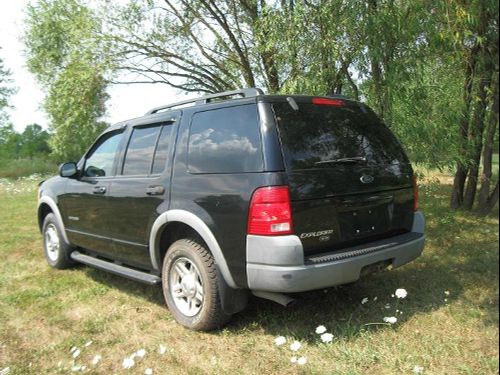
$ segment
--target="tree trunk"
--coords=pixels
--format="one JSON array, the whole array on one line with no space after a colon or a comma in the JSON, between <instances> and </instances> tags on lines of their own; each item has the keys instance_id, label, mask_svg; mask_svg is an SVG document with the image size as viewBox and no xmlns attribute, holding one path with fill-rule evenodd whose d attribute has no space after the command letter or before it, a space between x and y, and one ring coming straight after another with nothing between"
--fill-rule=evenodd
<instances>
[{"instance_id":1,"label":"tree trunk","mask_svg":"<svg viewBox=\"0 0 500 375\"><path fill-rule=\"evenodd\" d=\"M492 82L493 90L493 99L491 111L486 134L483 152L483 171L481 175L481 186L478 197L478 209L483 215L489 212L491 204L490 199L490 188L492 180L492 160L496 130L498 129L499 115L499 96L498 79ZM498 77L498 71L494 75ZM493 204L494 207L496 201Z\"/></svg>"},{"instance_id":2,"label":"tree trunk","mask_svg":"<svg viewBox=\"0 0 500 375\"><path fill-rule=\"evenodd\" d=\"M470 135L472 146L472 159L466 189L464 195L463 208L467 210L471 210L473 206L477 190L480 163L483 146L483 140L485 125L485 114L487 106L487 89L490 85L491 81L491 67L485 70L485 75L480 79L478 91L478 101L474 113L474 117L472 123L472 127Z\"/></svg>"},{"instance_id":3,"label":"tree trunk","mask_svg":"<svg viewBox=\"0 0 500 375\"><path fill-rule=\"evenodd\" d=\"M463 106L459 131L461 146L461 157L465 159L467 156L468 150L467 146L469 126L469 121L472 96L472 90L476 60L472 51L471 54L467 60L466 65L465 77L462 100L463 102ZM465 183L468 172L467 164L462 160L458 160L457 164L453 187L450 207L453 209L457 209L462 206Z\"/></svg>"},{"instance_id":4,"label":"tree trunk","mask_svg":"<svg viewBox=\"0 0 500 375\"><path fill-rule=\"evenodd\" d=\"M385 105L383 87L383 75L380 56L378 55L379 49L376 48L377 41L373 35L368 35L368 50L370 62L371 78L372 76L373 86L374 102L376 111L383 120L385 116ZM378 8L377 0L368 0L369 17L377 18Z\"/></svg>"},{"instance_id":5,"label":"tree trunk","mask_svg":"<svg viewBox=\"0 0 500 375\"><path fill-rule=\"evenodd\" d=\"M463 204L465 199L464 194L464 188L467 177L469 173L469 162L470 158L469 149L469 123L471 111L472 94L472 90L477 62L480 54L484 57L484 49L480 43L476 41L475 45L472 47L466 60L464 88L463 93L463 105L462 116L460 124L459 135L461 140L460 149L461 153L459 161L457 163L457 170L455 175L450 206L454 209L460 208ZM487 28L488 20L488 15L484 3L480 3L481 7L477 34L482 37L484 36ZM470 196L472 193L472 185L467 200L470 201ZM474 180L477 185L477 172ZM479 150L479 157L480 159L481 150Z\"/></svg>"}]
</instances>

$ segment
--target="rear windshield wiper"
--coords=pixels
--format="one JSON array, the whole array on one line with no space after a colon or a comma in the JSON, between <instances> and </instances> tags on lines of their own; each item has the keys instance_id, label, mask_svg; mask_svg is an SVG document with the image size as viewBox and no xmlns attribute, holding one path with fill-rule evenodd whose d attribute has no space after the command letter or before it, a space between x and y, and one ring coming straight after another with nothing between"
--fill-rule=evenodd
<instances>
[{"instance_id":1,"label":"rear windshield wiper","mask_svg":"<svg viewBox=\"0 0 500 375\"><path fill-rule=\"evenodd\" d=\"M316 162L315 161L315 165L321 164L325 164L344 163L358 163L365 162L368 160L364 157L346 157L348 158L343 158L327 160Z\"/></svg>"}]
</instances>

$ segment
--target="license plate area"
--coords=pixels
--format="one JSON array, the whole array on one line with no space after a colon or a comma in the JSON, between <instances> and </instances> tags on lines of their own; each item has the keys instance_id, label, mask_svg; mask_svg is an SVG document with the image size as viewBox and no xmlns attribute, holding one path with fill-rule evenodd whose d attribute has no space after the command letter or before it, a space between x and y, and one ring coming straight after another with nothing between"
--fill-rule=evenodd
<instances>
[{"instance_id":1,"label":"license plate area","mask_svg":"<svg viewBox=\"0 0 500 375\"><path fill-rule=\"evenodd\" d=\"M383 233L390 230L390 215L389 213L390 205L382 205L373 207L357 209L343 212L340 216L340 225L342 233L345 239L353 239L367 237Z\"/></svg>"}]
</instances>

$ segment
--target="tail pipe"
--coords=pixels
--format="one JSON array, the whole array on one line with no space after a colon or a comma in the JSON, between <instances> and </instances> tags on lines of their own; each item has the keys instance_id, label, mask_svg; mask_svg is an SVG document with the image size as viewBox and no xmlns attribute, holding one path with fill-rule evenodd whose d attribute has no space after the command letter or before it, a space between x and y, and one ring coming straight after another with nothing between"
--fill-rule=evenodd
<instances>
[{"instance_id":1,"label":"tail pipe","mask_svg":"<svg viewBox=\"0 0 500 375\"><path fill-rule=\"evenodd\" d=\"M290 306L296 302L296 300L284 294L280 293L269 292L261 291L252 291L252 294L256 296L257 297L273 301L285 307L289 307Z\"/></svg>"}]
</instances>

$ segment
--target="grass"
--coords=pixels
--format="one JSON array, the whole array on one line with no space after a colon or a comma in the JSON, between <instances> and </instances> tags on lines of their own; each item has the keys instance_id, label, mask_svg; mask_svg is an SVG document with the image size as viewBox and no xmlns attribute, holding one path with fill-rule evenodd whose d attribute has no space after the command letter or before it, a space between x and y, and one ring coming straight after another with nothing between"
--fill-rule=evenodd
<instances>
[{"instance_id":1,"label":"grass","mask_svg":"<svg viewBox=\"0 0 500 375\"><path fill-rule=\"evenodd\" d=\"M0 159L0 178L6 178L15 179L36 174L56 174L58 169L57 163L51 160L47 157L37 157L32 159L28 158L14 159Z\"/></svg>"},{"instance_id":2,"label":"grass","mask_svg":"<svg viewBox=\"0 0 500 375\"><path fill-rule=\"evenodd\" d=\"M74 363L86 365L89 373L101 374L120 373L143 374L146 368L152 368L155 374L355 374L412 374L415 366L423 366L425 374L498 374L498 273L498 210L485 219L464 212L450 212L447 207L451 180L449 176L433 173L422 179L421 206L428 219L428 243L423 256L413 263L402 268L368 277L353 285L299 294L297 304L287 310L274 303L254 298L244 312L236 315L225 329L211 333L192 332L177 325L164 305L160 288L149 287L83 266L64 271L51 270L45 263L35 217L36 195L35 182L25 179L13 185L0 183L0 369L10 366L11 374L69 373ZM148 352L130 371L122 368L123 359L142 347ZM320 323L336 336L332 344L323 344L314 330ZM382 322L384 316L398 316L399 322L393 326L365 324ZM409 297L398 301L390 295L399 287L407 289ZM290 358L294 355L307 357L307 365L291 365ZM278 348L273 341L279 334L287 337L287 345ZM303 346L296 355L288 347L293 340L299 340ZM74 361L69 351L74 345L81 349L81 355ZM95 367L90 362L97 353L103 360ZM160 343L168 347L164 356L157 353ZM371 298L368 304L359 303L365 296ZM91 339L92 345L84 346ZM396 309L404 312L396 315Z\"/></svg>"}]
</instances>

